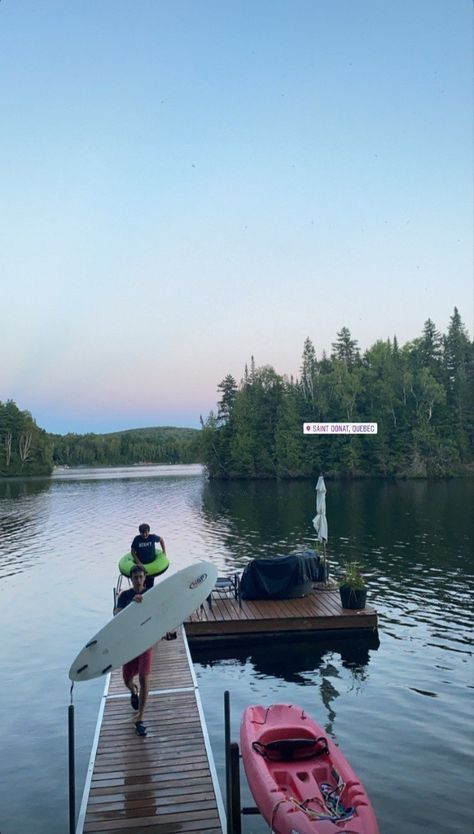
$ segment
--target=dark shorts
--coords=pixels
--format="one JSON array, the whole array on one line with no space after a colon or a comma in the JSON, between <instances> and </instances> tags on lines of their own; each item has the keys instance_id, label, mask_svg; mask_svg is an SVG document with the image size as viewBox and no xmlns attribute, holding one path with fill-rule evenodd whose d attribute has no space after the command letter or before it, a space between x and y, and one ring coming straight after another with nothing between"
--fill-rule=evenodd
<instances>
[{"instance_id":1,"label":"dark shorts","mask_svg":"<svg viewBox=\"0 0 474 834\"><path fill-rule=\"evenodd\" d=\"M130 681L135 675L145 676L149 675L151 671L153 653L153 649L151 648L127 663L122 667L123 678L124 682Z\"/></svg>"}]
</instances>

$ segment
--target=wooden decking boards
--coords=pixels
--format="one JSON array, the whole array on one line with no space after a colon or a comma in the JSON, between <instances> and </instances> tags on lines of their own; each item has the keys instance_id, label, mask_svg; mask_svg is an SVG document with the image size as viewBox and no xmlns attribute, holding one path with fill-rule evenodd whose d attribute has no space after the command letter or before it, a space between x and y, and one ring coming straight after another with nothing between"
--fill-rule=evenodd
<instances>
[{"instance_id":1,"label":"wooden decking boards","mask_svg":"<svg viewBox=\"0 0 474 834\"><path fill-rule=\"evenodd\" d=\"M321 637L326 632L349 633L353 631L369 630L373 631L377 629L377 612L368 605L363 611L342 609L338 589L332 582L326 586L322 584L315 585L311 593L302 598L287 600L242 600L240 604L232 595L214 594L211 607L207 602L185 621L186 634L191 643L201 641L222 641L226 639L247 638L285 632L296 632L303 633L307 636L310 631L319 632Z\"/></svg>"},{"instance_id":2,"label":"wooden decking boards","mask_svg":"<svg viewBox=\"0 0 474 834\"><path fill-rule=\"evenodd\" d=\"M185 636L181 629L176 640L159 642L154 648L154 659L149 697L145 718L148 730L147 738L136 737L133 724L135 714L130 705L130 697L121 680L121 670L115 670L107 681L85 790L77 827L77 834L173 834L177 831L193 834L221 834L225 828L225 818L196 683Z\"/></svg>"}]
</instances>

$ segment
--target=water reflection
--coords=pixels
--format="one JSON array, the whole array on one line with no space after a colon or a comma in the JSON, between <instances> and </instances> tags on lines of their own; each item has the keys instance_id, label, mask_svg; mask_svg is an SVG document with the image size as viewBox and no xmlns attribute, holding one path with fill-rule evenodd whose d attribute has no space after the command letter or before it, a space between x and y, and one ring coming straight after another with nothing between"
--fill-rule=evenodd
<instances>
[{"instance_id":1,"label":"water reflection","mask_svg":"<svg viewBox=\"0 0 474 834\"><path fill-rule=\"evenodd\" d=\"M468 544L463 509L466 505L466 490L472 494L472 483L390 482L374 481L346 483L328 481L327 512L330 528L328 547L329 558L336 573L346 560L355 559L362 563L369 585L373 584L381 594L404 588L408 582L436 582L436 590L447 598L452 591L452 583L464 580L466 571L472 574L474 567L472 557L467 561ZM298 547L314 547L315 539L312 521L315 509L314 482L251 482L244 485L239 482L212 482L206 481L202 493L202 516L206 527L226 546L229 569L245 565L250 558L290 552Z\"/></svg>"},{"instance_id":2,"label":"water reflection","mask_svg":"<svg viewBox=\"0 0 474 834\"><path fill-rule=\"evenodd\" d=\"M11 479L0 479L0 503L4 500L15 500L30 496L37 495L48 491L51 487L51 479L47 478L13 478Z\"/></svg>"},{"instance_id":3,"label":"water reflection","mask_svg":"<svg viewBox=\"0 0 474 834\"><path fill-rule=\"evenodd\" d=\"M251 678L279 679L295 686L318 686L327 713L326 732L332 733L336 713L333 702L340 696L336 681L341 677L340 667L348 669L352 682L350 689L359 693L368 679L368 667L372 652L377 651L380 645L378 635L374 632L351 639L347 637L327 639L312 638L284 640L262 639L248 647L230 646L218 648L204 648L192 647L193 662L205 668L218 667L222 664L231 663L238 667L247 668Z\"/></svg>"},{"instance_id":4,"label":"water reflection","mask_svg":"<svg viewBox=\"0 0 474 834\"><path fill-rule=\"evenodd\" d=\"M35 563L38 555L35 545L37 540L41 535L43 525L47 517L48 495L51 485L50 479L42 478L32 478L26 479L17 478L0 481L0 578L5 578L17 573L22 573L32 567Z\"/></svg>"},{"instance_id":5,"label":"water reflection","mask_svg":"<svg viewBox=\"0 0 474 834\"><path fill-rule=\"evenodd\" d=\"M419 482L374 481L354 482L334 482L327 480L327 512L330 530L328 553L332 577L341 572L345 561L354 559L361 563L368 586L368 601L379 611L379 624L398 640L401 628L411 630L414 639L460 650L471 643L469 601L473 583L474 565L469 545L471 523L467 526L465 509L473 492L473 481ZM304 481L293 483L225 483L207 482L203 489L202 512L205 524L226 547L225 568L227 572L243 567L251 558L286 553L300 547L314 547L315 541L311 522L315 507L314 482Z\"/></svg>"},{"instance_id":6,"label":"water reflection","mask_svg":"<svg viewBox=\"0 0 474 834\"><path fill-rule=\"evenodd\" d=\"M229 553L228 560L230 567L243 566L254 557L289 553L297 547L314 547L315 536L311 521L314 515L315 503L314 486L309 482L259 482L251 481L243 487L241 482L222 482L206 481L203 488L202 501L202 515L207 528L218 530L220 539L224 542Z\"/></svg>"}]
</instances>

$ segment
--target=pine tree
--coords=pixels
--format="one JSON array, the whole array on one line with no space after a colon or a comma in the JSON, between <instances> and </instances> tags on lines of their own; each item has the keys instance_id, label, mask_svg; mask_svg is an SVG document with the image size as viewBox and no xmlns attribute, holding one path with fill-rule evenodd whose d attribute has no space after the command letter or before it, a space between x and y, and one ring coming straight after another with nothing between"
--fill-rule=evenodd
<instances>
[{"instance_id":1,"label":"pine tree","mask_svg":"<svg viewBox=\"0 0 474 834\"><path fill-rule=\"evenodd\" d=\"M460 377L464 380L467 370L470 342L465 328L458 310L455 306L448 328L448 332L444 342L444 359L446 368L448 373L449 383L452 389Z\"/></svg>"},{"instance_id":2,"label":"pine tree","mask_svg":"<svg viewBox=\"0 0 474 834\"><path fill-rule=\"evenodd\" d=\"M474 345L469 340L467 333L457 308L455 306L444 342L444 365L447 376L447 397L450 408L452 423L452 432L461 451L462 460L467 461L472 453L472 447L474 431Z\"/></svg>"},{"instance_id":3,"label":"pine tree","mask_svg":"<svg viewBox=\"0 0 474 834\"><path fill-rule=\"evenodd\" d=\"M217 418L220 423L225 424L229 421L237 392L237 385L236 381L232 375L228 374L217 387L222 394L221 400L218 403L218 411Z\"/></svg>"},{"instance_id":4,"label":"pine tree","mask_svg":"<svg viewBox=\"0 0 474 834\"><path fill-rule=\"evenodd\" d=\"M305 339L302 357L301 374L301 382L304 395L307 400L314 400L314 392L315 380L317 369L316 353L312 342L309 337Z\"/></svg>"},{"instance_id":5,"label":"pine tree","mask_svg":"<svg viewBox=\"0 0 474 834\"><path fill-rule=\"evenodd\" d=\"M337 334L337 341L332 344L333 352L331 355L332 357L343 361L348 368L351 368L360 358L360 354L357 340L352 340L350 330L344 326Z\"/></svg>"},{"instance_id":6,"label":"pine tree","mask_svg":"<svg viewBox=\"0 0 474 834\"><path fill-rule=\"evenodd\" d=\"M423 361L423 362L431 367L436 363L440 363L442 356L442 337L432 320L428 318L424 325L420 345Z\"/></svg>"}]
</instances>

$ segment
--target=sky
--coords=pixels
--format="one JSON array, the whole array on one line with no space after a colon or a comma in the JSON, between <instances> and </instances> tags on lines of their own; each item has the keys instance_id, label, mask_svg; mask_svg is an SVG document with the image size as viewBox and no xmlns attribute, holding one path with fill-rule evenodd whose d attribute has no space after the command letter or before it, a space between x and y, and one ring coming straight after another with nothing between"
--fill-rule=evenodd
<instances>
[{"instance_id":1,"label":"sky","mask_svg":"<svg viewBox=\"0 0 474 834\"><path fill-rule=\"evenodd\" d=\"M257 366L272 365L278 373L298 376L305 337L311 338L319 359L345 325L364 351L377 340L397 337L401 345L419 336L428 317L445 333L456 305L472 338L473 315L472 164L472 3L466 0L113 0L0 0L0 401L12 399L50 432L102 432L157 425L196 426L216 406L218 383L230 372L239 382L252 355Z\"/></svg>"}]
</instances>

